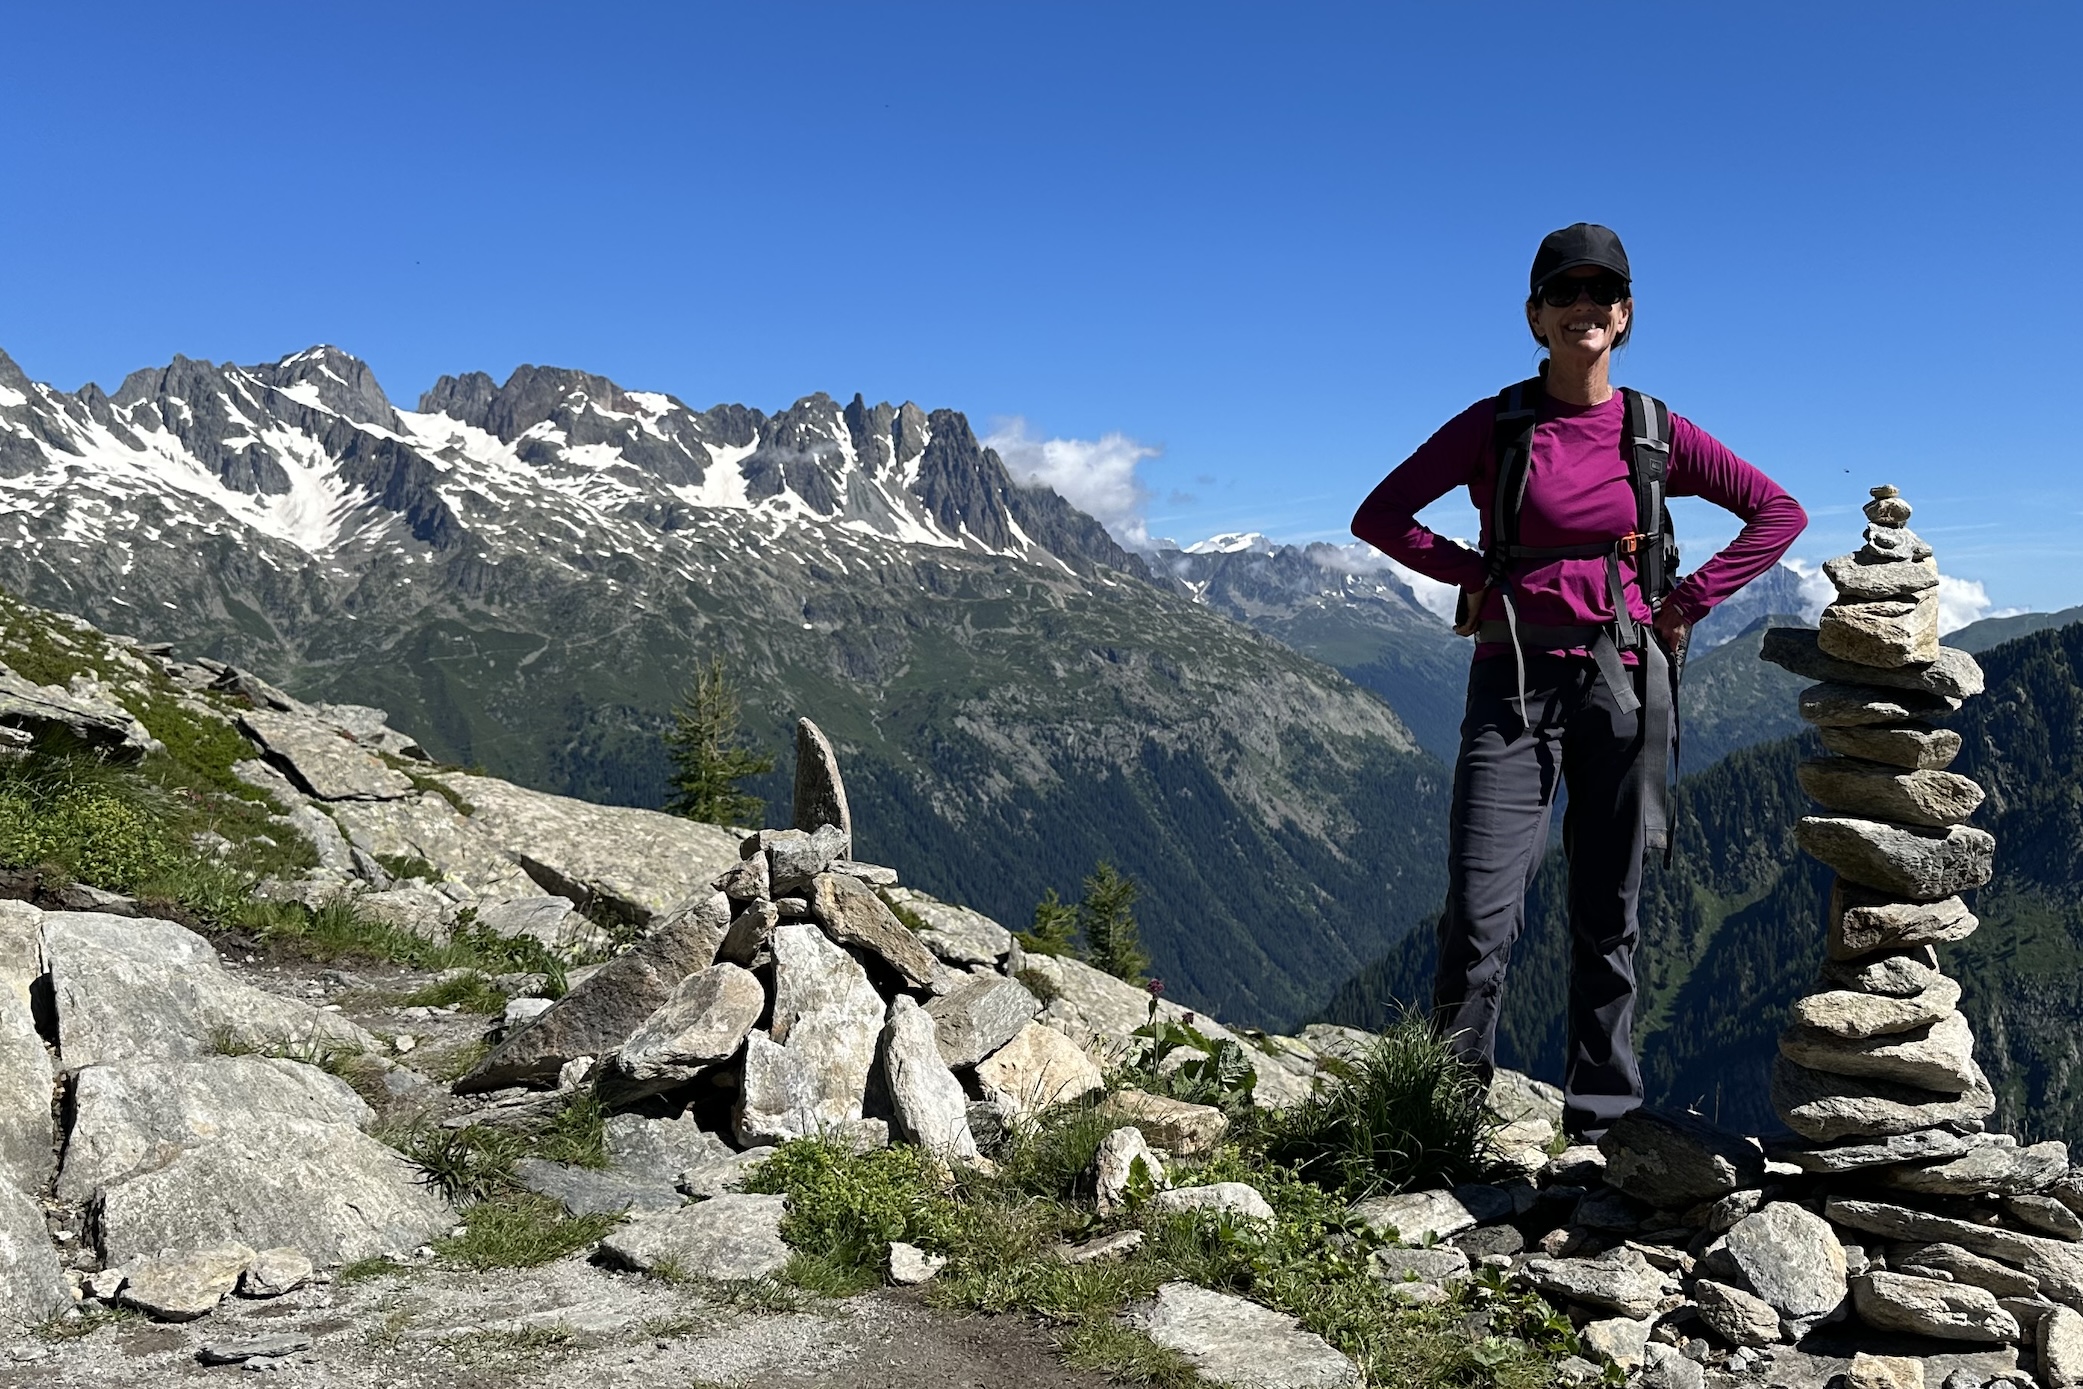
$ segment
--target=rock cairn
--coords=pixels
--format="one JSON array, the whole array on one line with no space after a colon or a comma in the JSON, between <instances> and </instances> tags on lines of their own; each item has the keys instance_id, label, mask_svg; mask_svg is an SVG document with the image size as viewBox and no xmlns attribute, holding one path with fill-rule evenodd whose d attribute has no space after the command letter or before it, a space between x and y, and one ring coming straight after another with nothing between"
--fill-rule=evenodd
<instances>
[{"instance_id":1,"label":"rock cairn","mask_svg":"<svg viewBox=\"0 0 2083 1389\"><path fill-rule=\"evenodd\" d=\"M1964 939L1978 924L1959 894L1990 881L1994 837L1964 823L1984 799L1976 782L1946 769L1960 749L1960 736L1930 723L1982 689L1982 674L1970 655L1937 644L1938 570L1931 548L1906 527L1912 508L1891 486L1874 489L1864 547L1824 566L1840 597L1824 610L1817 630L1776 629L1769 633L1764 658L1822 682L1802 692L1801 711L1816 726L1827 753L1800 766L1801 785L1826 813L1802 818L1796 831L1802 849L1836 871L1829 904L1826 963L1813 991L1795 1002L1774 1075L1774 1104L1787 1126L1817 1148L1792 1150L1792 1160L1814 1172L1861 1172L1880 1182L1913 1180L1898 1165L1956 1158L1995 1141L1978 1137L1996 1104L1989 1083L1974 1059L1972 1032L1957 1007L1962 989L1939 971L1935 945Z\"/></svg>"}]
</instances>

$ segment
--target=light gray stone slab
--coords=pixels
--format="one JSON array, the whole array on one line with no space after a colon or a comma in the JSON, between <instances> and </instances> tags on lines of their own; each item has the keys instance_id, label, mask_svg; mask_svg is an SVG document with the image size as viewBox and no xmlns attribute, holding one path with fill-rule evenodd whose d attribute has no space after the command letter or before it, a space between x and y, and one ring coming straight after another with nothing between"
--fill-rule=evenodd
<instances>
[{"instance_id":1,"label":"light gray stone slab","mask_svg":"<svg viewBox=\"0 0 2083 1389\"><path fill-rule=\"evenodd\" d=\"M2071 1307L2083 1306L2083 1248L2073 1243L1986 1226L1884 1203L1835 1197L1827 1203L1825 1215L1834 1225L1896 1239L1951 1244L2033 1274L2040 1282L2041 1294Z\"/></svg>"},{"instance_id":2,"label":"light gray stone slab","mask_svg":"<svg viewBox=\"0 0 2083 1389\"><path fill-rule=\"evenodd\" d=\"M888 966L905 987L923 989L933 980L936 964L934 956L898 919L872 889L854 879L821 871L809 880L809 909L812 917L836 943L864 952Z\"/></svg>"},{"instance_id":3,"label":"light gray stone slab","mask_svg":"<svg viewBox=\"0 0 2083 1389\"><path fill-rule=\"evenodd\" d=\"M1028 1024L1007 1043L977 1066L977 1081L986 1099L994 1099L1010 1107L1016 1115L1028 1116L1104 1088L1104 1075L1088 1053L1057 1030L1038 1022Z\"/></svg>"},{"instance_id":4,"label":"light gray stone slab","mask_svg":"<svg viewBox=\"0 0 2083 1389\"><path fill-rule=\"evenodd\" d=\"M1962 1013L1951 1012L1924 1027L1853 1039L1819 1028L1796 1025L1785 1029L1780 1038L1780 1053L1805 1067L1838 1075L1875 1078L1948 1094L1961 1094L1973 1089L1982 1075L1973 1061L1973 1032Z\"/></svg>"},{"instance_id":5,"label":"light gray stone slab","mask_svg":"<svg viewBox=\"0 0 2083 1389\"><path fill-rule=\"evenodd\" d=\"M1224 1181L1200 1186L1164 1190L1152 1195L1144 1209L1161 1214L1173 1214L1191 1211L1212 1211L1252 1220L1272 1221L1276 1214L1259 1191L1246 1182Z\"/></svg>"},{"instance_id":6,"label":"light gray stone slab","mask_svg":"<svg viewBox=\"0 0 2083 1389\"><path fill-rule=\"evenodd\" d=\"M1957 1096L1934 1092L1879 1079L1846 1077L1803 1066L1781 1055L1774 1065L1771 1100L1783 1121L1798 1134L1816 1143L1832 1143L1846 1138L1875 1139L1943 1126L1963 1131L1978 1131L1995 1109L1995 1095L1978 1069L1971 1089Z\"/></svg>"},{"instance_id":7,"label":"light gray stone slab","mask_svg":"<svg viewBox=\"0 0 2083 1389\"><path fill-rule=\"evenodd\" d=\"M1990 1194L2021 1195L2044 1190L2068 1171L2067 1146L2056 1140L2023 1148L1991 1143L1980 1144L1951 1159L1920 1166L1900 1166L1877 1175L1881 1184L1895 1189L1929 1194L1974 1196Z\"/></svg>"},{"instance_id":8,"label":"light gray stone slab","mask_svg":"<svg viewBox=\"0 0 2083 1389\"><path fill-rule=\"evenodd\" d=\"M1842 756L1862 759L1907 769L1944 770L1956 758L1961 746L1961 736L1953 730L1932 728L1921 724L1820 728L1819 737L1826 750Z\"/></svg>"},{"instance_id":9,"label":"light gray stone slab","mask_svg":"<svg viewBox=\"0 0 2083 1389\"><path fill-rule=\"evenodd\" d=\"M1139 1182L1154 1191L1169 1186L1169 1179L1162 1162L1151 1150L1141 1130L1130 1124L1111 1131L1101 1141L1092 1164L1096 1207L1104 1215L1127 1209Z\"/></svg>"},{"instance_id":10,"label":"light gray stone slab","mask_svg":"<svg viewBox=\"0 0 2083 1389\"><path fill-rule=\"evenodd\" d=\"M1797 1028L1835 1036L1854 1042L1931 1026L1954 1014L1961 995L1960 984L1943 976L1936 976L1922 992L1901 997L1855 990L1828 990L1798 998L1790 1008L1791 1023Z\"/></svg>"},{"instance_id":11,"label":"light gray stone slab","mask_svg":"<svg viewBox=\"0 0 2083 1389\"><path fill-rule=\"evenodd\" d=\"M891 1003L881 1041L881 1058L894 1135L945 1159L973 1162L979 1149L967 1123L967 1097L942 1055L936 1037L934 1021L911 997L900 995Z\"/></svg>"},{"instance_id":12,"label":"light gray stone slab","mask_svg":"<svg viewBox=\"0 0 2083 1389\"><path fill-rule=\"evenodd\" d=\"M719 1135L701 1129L693 1113L670 1119L631 1114L609 1115L604 1124L604 1145L613 1166L634 1175L673 1181L685 1170L733 1156L733 1151Z\"/></svg>"},{"instance_id":13,"label":"light gray stone slab","mask_svg":"<svg viewBox=\"0 0 2083 1389\"><path fill-rule=\"evenodd\" d=\"M55 1249L50 1240L42 1208L37 1201L12 1185L0 1183L0 1325L32 1326L73 1305L70 1290L62 1274Z\"/></svg>"},{"instance_id":14,"label":"light gray stone slab","mask_svg":"<svg viewBox=\"0 0 2083 1389\"><path fill-rule=\"evenodd\" d=\"M946 993L931 1000L924 1009L933 1021L940 1053L951 1068L973 1067L1004 1045L1040 1013L1042 1005L1020 982L1002 976L979 974L965 977Z\"/></svg>"},{"instance_id":15,"label":"light gray stone slab","mask_svg":"<svg viewBox=\"0 0 2083 1389\"><path fill-rule=\"evenodd\" d=\"M1653 1316L1662 1293L1662 1276L1637 1252L1622 1245L1595 1258L1531 1258L1520 1268L1521 1276L1543 1294L1613 1311L1622 1316L1637 1319Z\"/></svg>"},{"instance_id":16,"label":"light gray stone slab","mask_svg":"<svg viewBox=\"0 0 2083 1389\"><path fill-rule=\"evenodd\" d=\"M235 1241L259 1247L294 1246L323 1263L343 1263L376 1256L404 1254L447 1232L454 1222L454 1211L421 1180L423 1174L398 1153L349 1126L282 1119L263 1132L230 1134L180 1153L168 1164L104 1188L97 1227L103 1261L112 1265L161 1250Z\"/></svg>"},{"instance_id":17,"label":"light gray stone slab","mask_svg":"<svg viewBox=\"0 0 2083 1389\"><path fill-rule=\"evenodd\" d=\"M713 878L739 860L737 836L728 829L654 811L601 805L519 787L493 778L446 772L436 778L471 806L470 820L544 888L584 904L592 902L642 924L653 923L698 893L706 893Z\"/></svg>"},{"instance_id":18,"label":"light gray stone slab","mask_svg":"<svg viewBox=\"0 0 2083 1389\"><path fill-rule=\"evenodd\" d=\"M612 958L521 1031L505 1039L476 1067L455 1084L457 1093L479 1093L521 1085L554 1086L563 1067L577 1057L602 1057L617 1050L673 994L683 979L713 963L722 932L711 916L693 912L671 916L630 951Z\"/></svg>"},{"instance_id":19,"label":"light gray stone slab","mask_svg":"<svg viewBox=\"0 0 2083 1389\"><path fill-rule=\"evenodd\" d=\"M1176 1281L1160 1287L1154 1306L1137 1320L1150 1339L1185 1356L1204 1378L1240 1389L1354 1389L1361 1383L1358 1366L1319 1337L1301 1329L1295 1319L1239 1297Z\"/></svg>"},{"instance_id":20,"label":"light gray stone slab","mask_svg":"<svg viewBox=\"0 0 2083 1389\"><path fill-rule=\"evenodd\" d=\"M526 1190L555 1199L574 1215L616 1214L628 1211L656 1211L677 1209L686 1202L673 1179L641 1176L609 1169L595 1169L527 1157L515 1164L516 1181Z\"/></svg>"},{"instance_id":21,"label":"light gray stone slab","mask_svg":"<svg viewBox=\"0 0 2083 1389\"><path fill-rule=\"evenodd\" d=\"M1985 797L1981 787L1970 779L1954 772L1924 769L1908 770L1848 757L1832 756L1805 760L1797 769L1798 780L1809 796L1833 812L1912 825L1943 828L1969 819Z\"/></svg>"},{"instance_id":22,"label":"light gray stone slab","mask_svg":"<svg viewBox=\"0 0 2083 1389\"><path fill-rule=\"evenodd\" d=\"M1763 1180L1764 1158L1760 1149L1743 1137L1722 1130L1696 1115L1640 1107L1614 1121L1597 1145L1605 1158L1605 1180L1611 1185L1656 1207L1680 1209L1714 1199L1742 1187L1754 1186Z\"/></svg>"},{"instance_id":23,"label":"light gray stone slab","mask_svg":"<svg viewBox=\"0 0 2083 1389\"><path fill-rule=\"evenodd\" d=\"M672 994L625 1040L607 1066L602 1082L603 1092L619 1105L689 1083L704 1070L734 1057L766 1006L765 990L751 972L731 963L718 963L690 974L679 983Z\"/></svg>"},{"instance_id":24,"label":"light gray stone slab","mask_svg":"<svg viewBox=\"0 0 2083 1389\"><path fill-rule=\"evenodd\" d=\"M1956 713L1962 702L1959 698L1906 689L1881 689L1869 684L1826 682L1805 688L1798 697L1799 714L1805 721L1823 727L1853 727L1926 721Z\"/></svg>"},{"instance_id":25,"label":"light gray stone slab","mask_svg":"<svg viewBox=\"0 0 2083 1389\"><path fill-rule=\"evenodd\" d=\"M1844 1302L1847 1292L1847 1267L1841 1241L1825 1219L1792 1202L1780 1201L1766 1206L1736 1223L1726 1235L1726 1254L1742 1274L1751 1291L1778 1311L1787 1330L1796 1338L1832 1314Z\"/></svg>"},{"instance_id":26,"label":"light gray stone slab","mask_svg":"<svg viewBox=\"0 0 2083 1389\"><path fill-rule=\"evenodd\" d=\"M1957 895L1930 902L1903 901L1841 879L1834 882L1828 913L1826 952L1833 963L1855 960L1875 952L1927 947L1965 939L1979 924Z\"/></svg>"},{"instance_id":27,"label":"light gray stone slab","mask_svg":"<svg viewBox=\"0 0 2083 1389\"><path fill-rule=\"evenodd\" d=\"M1988 883L1993 871L1994 838L1986 830L1957 824L1941 832L1847 817L1807 816L1796 822L1796 837L1802 849L1854 883L1919 902L1936 901Z\"/></svg>"},{"instance_id":28,"label":"light gray stone slab","mask_svg":"<svg viewBox=\"0 0 2083 1389\"><path fill-rule=\"evenodd\" d=\"M1900 598L1855 601L1841 598L1825 607L1817 622L1818 644L1822 652L1864 667L1893 668L1934 662L1939 654L1939 603L1936 588Z\"/></svg>"},{"instance_id":29,"label":"light gray stone slab","mask_svg":"<svg viewBox=\"0 0 2083 1389\"><path fill-rule=\"evenodd\" d=\"M834 826L851 837L853 822L837 755L826 735L809 718L799 718L796 728L796 760L793 785L793 826L810 832L824 825Z\"/></svg>"},{"instance_id":30,"label":"light gray stone slab","mask_svg":"<svg viewBox=\"0 0 2083 1389\"><path fill-rule=\"evenodd\" d=\"M1477 1226L1477 1217L1449 1191L1427 1191L1379 1196L1362 1200L1352 1207L1351 1214L1380 1235L1393 1231L1400 1243L1416 1245L1431 1244Z\"/></svg>"},{"instance_id":31,"label":"light gray stone slab","mask_svg":"<svg viewBox=\"0 0 2083 1389\"><path fill-rule=\"evenodd\" d=\"M1995 1295L1980 1287L1874 1269L1851 1281L1855 1309L1862 1320L1881 1329L1931 1336L1947 1340L1993 1343L2017 1341L2021 1331L2015 1319L1997 1303Z\"/></svg>"},{"instance_id":32,"label":"light gray stone slab","mask_svg":"<svg viewBox=\"0 0 2083 1389\"><path fill-rule=\"evenodd\" d=\"M170 1153L203 1146L231 1134L264 1139L279 1123L296 1122L363 1127L374 1113L346 1082L316 1067L294 1061L249 1055L203 1057L180 1061L129 1060L86 1067L75 1077L71 1105L73 1116L56 1191L61 1200L84 1201L102 1187L163 1165Z\"/></svg>"},{"instance_id":33,"label":"light gray stone slab","mask_svg":"<svg viewBox=\"0 0 2083 1389\"><path fill-rule=\"evenodd\" d=\"M917 935L938 958L957 965L994 965L1009 953L1013 944L1012 933L992 919L971 909L941 902L915 889L890 889L891 898L926 923Z\"/></svg>"},{"instance_id":34,"label":"light gray stone slab","mask_svg":"<svg viewBox=\"0 0 2083 1389\"><path fill-rule=\"evenodd\" d=\"M288 774L301 791L323 800L390 800L415 794L411 780L329 725L299 716L255 709L242 712L237 719L240 729L264 749L269 759Z\"/></svg>"},{"instance_id":35,"label":"light gray stone slab","mask_svg":"<svg viewBox=\"0 0 2083 1389\"><path fill-rule=\"evenodd\" d=\"M119 1299L160 1321L187 1322L206 1316L234 1289L255 1251L233 1241L202 1248L187 1248L145 1257L127 1271Z\"/></svg>"},{"instance_id":36,"label":"light gray stone slab","mask_svg":"<svg viewBox=\"0 0 2083 1389\"><path fill-rule=\"evenodd\" d=\"M737 1117L737 1139L748 1146L805 1138L859 1119L886 1007L860 964L808 923L787 923L773 931L774 1004L770 1034L754 1032L747 1038L745 1067Z\"/></svg>"},{"instance_id":37,"label":"light gray stone slab","mask_svg":"<svg viewBox=\"0 0 2083 1389\"><path fill-rule=\"evenodd\" d=\"M43 916L43 937L58 1014L61 1064L68 1069L138 1058L194 1058L217 1053L226 1039L254 1048L282 1045L334 1044L356 1051L376 1051L375 1039L354 1024L311 1005L266 992L230 977L209 942L170 921L57 911Z\"/></svg>"},{"instance_id":38,"label":"light gray stone slab","mask_svg":"<svg viewBox=\"0 0 2083 1389\"><path fill-rule=\"evenodd\" d=\"M1983 692L1983 674L1971 654L1956 648L1941 648L1936 659L1928 664L1880 668L1844 660L1822 651L1816 629L1793 627L1772 627L1764 634L1760 658L1811 680L1847 686L1868 686L1904 690L1936 697L1960 699Z\"/></svg>"},{"instance_id":39,"label":"light gray stone slab","mask_svg":"<svg viewBox=\"0 0 2083 1389\"><path fill-rule=\"evenodd\" d=\"M327 807L353 847L372 857L422 859L436 866L447 880L462 884L481 897L494 900L520 900L548 895L506 854L488 831L466 819L443 795L423 792L388 801L340 801Z\"/></svg>"},{"instance_id":40,"label":"light gray stone slab","mask_svg":"<svg viewBox=\"0 0 2083 1389\"><path fill-rule=\"evenodd\" d=\"M620 1263L643 1272L675 1272L680 1276L723 1282L750 1281L778 1274L787 1264L791 1255L778 1230L786 1211L786 1198L778 1195L720 1195L671 1211L638 1217L615 1229L601 1243L602 1252Z\"/></svg>"}]
</instances>

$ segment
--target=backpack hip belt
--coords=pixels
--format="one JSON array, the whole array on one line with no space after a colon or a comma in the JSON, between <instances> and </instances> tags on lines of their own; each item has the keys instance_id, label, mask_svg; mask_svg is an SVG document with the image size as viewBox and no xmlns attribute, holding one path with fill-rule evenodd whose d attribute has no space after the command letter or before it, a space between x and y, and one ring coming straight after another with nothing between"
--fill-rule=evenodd
<instances>
[{"instance_id":1,"label":"backpack hip belt","mask_svg":"<svg viewBox=\"0 0 2083 1389\"><path fill-rule=\"evenodd\" d=\"M1664 499L1670 449L1669 410L1661 401L1622 387L1626 415L1625 452L1636 503L1636 529L1612 541L1557 547L1532 547L1519 544L1519 516L1527 486L1538 406L1545 393L1544 375L1508 387L1497 399L1494 441L1497 465L1485 580L1499 595L1506 617L1479 623L1477 641L1510 644L1517 676L1516 710L1526 728L1532 725L1526 690L1526 649L1588 649L1622 713L1641 711L1644 746L1640 762L1647 847L1671 851L1666 782L1676 758L1678 732L1675 692L1683 657L1669 658L1651 629L1633 619L1627 603L1622 560L1632 563L1644 598L1654 608L1674 587L1677 554ZM1555 626L1521 624L1514 597L1513 568L1520 563L1604 557L1613 618L1605 623ZM1639 692L1620 654L1637 651L1642 682Z\"/></svg>"}]
</instances>

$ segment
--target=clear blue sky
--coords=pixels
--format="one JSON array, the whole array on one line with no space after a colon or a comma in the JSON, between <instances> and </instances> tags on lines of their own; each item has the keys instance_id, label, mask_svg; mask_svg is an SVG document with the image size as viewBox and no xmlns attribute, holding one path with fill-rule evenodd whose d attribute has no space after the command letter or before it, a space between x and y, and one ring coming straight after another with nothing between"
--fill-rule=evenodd
<instances>
[{"instance_id":1,"label":"clear blue sky","mask_svg":"<svg viewBox=\"0 0 2083 1389\"><path fill-rule=\"evenodd\" d=\"M0 343L31 375L69 387L184 355L256 362L326 340L364 357L405 405L441 373L547 361L687 398L777 407L814 390L960 407L982 428L1018 416L1034 438L1138 440L1150 530L1189 541L1223 529L1339 539L1357 499L1442 419L1531 366L1518 308L1532 246L1548 228L1583 218L1619 228L1637 265L1638 329L1620 376L1662 396L1800 495L1816 519L1794 553L1816 561L1849 547L1866 485L1901 484L1949 572L1982 581L1998 607L2083 603L2083 457L2076 424L2083 157L2074 68L2083 26L2078 6L1694 5L394 5L22 6L10 12L0 110ZM1734 525L1689 511L1690 534L1717 541Z\"/></svg>"}]
</instances>

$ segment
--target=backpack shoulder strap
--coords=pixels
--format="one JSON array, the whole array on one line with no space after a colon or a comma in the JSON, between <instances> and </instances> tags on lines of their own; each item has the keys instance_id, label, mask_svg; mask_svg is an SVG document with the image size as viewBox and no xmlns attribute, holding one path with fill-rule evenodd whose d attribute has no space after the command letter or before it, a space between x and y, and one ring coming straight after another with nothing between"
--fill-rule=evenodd
<instances>
[{"instance_id":1,"label":"backpack shoulder strap","mask_svg":"<svg viewBox=\"0 0 2083 1389\"><path fill-rule=\"evenodd\" d=\"M1629 388L1622 387L1625 407L1625 443L1631 482L1636 496L1638 548L1635 556L1643 597L1653 605L1663 597L1670 576L1667 572L1666 551L1669 541L1666 505L1666 486L1671 445L1669 408L1660 400Z\"/></svg>"},{"instance_id":2,"label":"backpack shoulder strap","mask_svg":"<svg viewBox=\"0 0 2083 1389\"><path fill-rule=\"evenodd\" d=\"M1519 517L1526 489L1538 409L1545 396L1544 378L1536 376L1509 386L1497 395L1492 439L1495 487L1490 522L1489 568L1492 582L1503 577L1510 549L1519 543Z\"/></svg>"}]
</instances>

